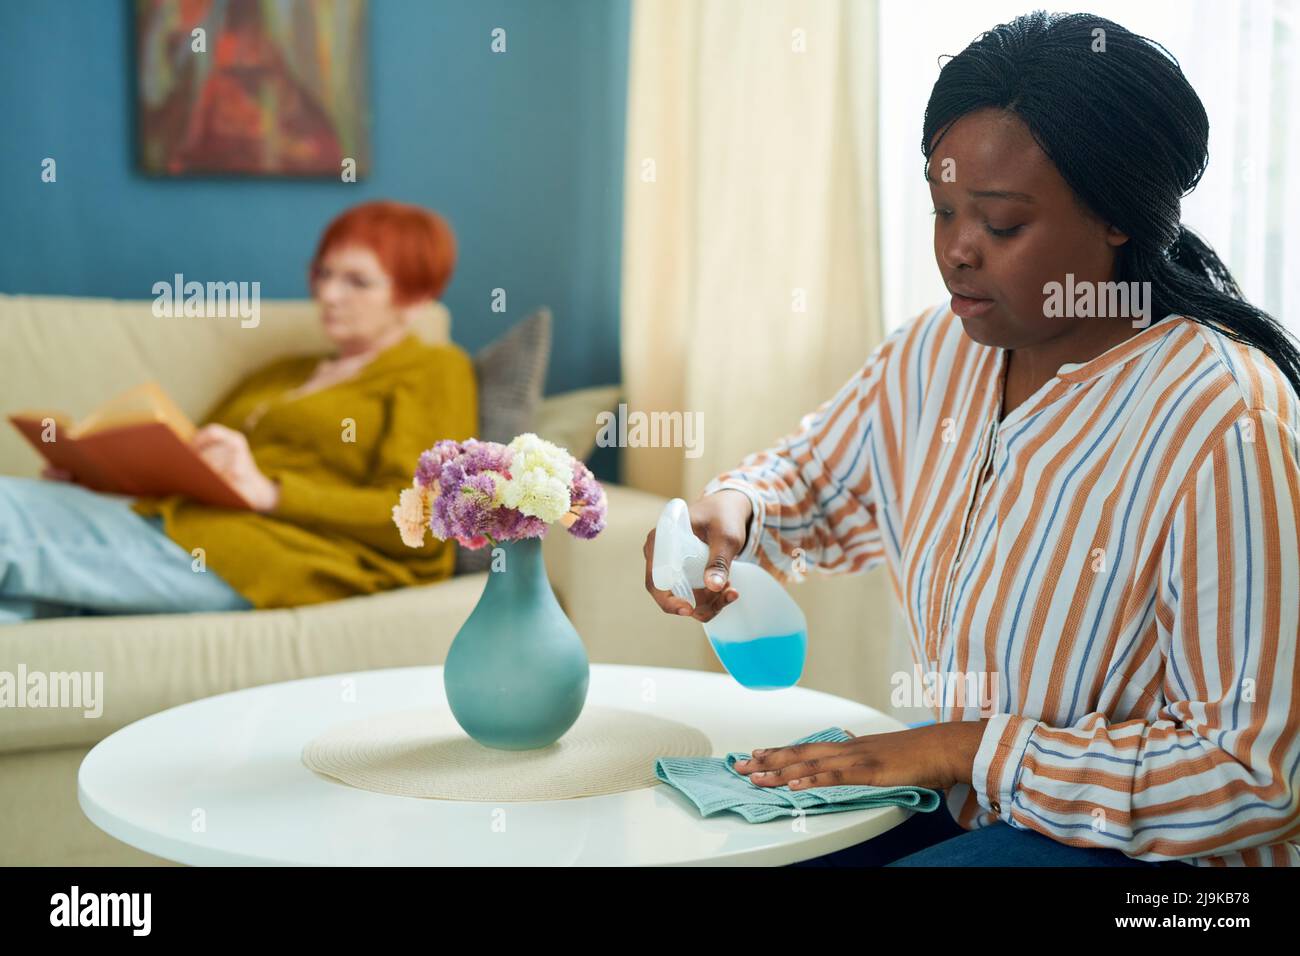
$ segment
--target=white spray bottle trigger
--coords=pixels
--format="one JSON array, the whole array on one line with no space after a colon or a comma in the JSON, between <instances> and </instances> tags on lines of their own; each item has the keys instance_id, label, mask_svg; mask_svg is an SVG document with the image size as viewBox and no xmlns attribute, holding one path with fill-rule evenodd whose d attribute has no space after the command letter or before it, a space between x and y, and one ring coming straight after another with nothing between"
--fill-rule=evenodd
<instances>
[{"instance_id":1,"label":"white spray bottle trigger","mask_svg":"<svg viewBox=\"0 0 1300 956\"><path fill-rule=\"evenodd\" d=\"M708 546L696 536L693 530L686 501L680 497L669 500L662 511L656 527L654 551L652 558L652 582L657 589L669 591L695 608L693 589L704 587L703 573L709 554Z\"/></svg>"}]
</instances>

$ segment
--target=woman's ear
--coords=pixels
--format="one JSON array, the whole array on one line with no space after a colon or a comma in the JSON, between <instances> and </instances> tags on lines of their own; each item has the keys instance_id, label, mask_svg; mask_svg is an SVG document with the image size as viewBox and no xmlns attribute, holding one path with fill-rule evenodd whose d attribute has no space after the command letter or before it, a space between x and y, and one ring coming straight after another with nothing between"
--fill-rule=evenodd
<instances>
[{"instance_id":1,"label":"woman's ear","mask_svg":"<svg viewBox=\"0 0 1300 956\"><path fill-rule=\"evenodd\" d=\"M1129 236L1121 230L1111 224L1107 226L1106 240L1108 244L1114 247L1120 246L1129 240Z\"/></svg>"}]
</instances>

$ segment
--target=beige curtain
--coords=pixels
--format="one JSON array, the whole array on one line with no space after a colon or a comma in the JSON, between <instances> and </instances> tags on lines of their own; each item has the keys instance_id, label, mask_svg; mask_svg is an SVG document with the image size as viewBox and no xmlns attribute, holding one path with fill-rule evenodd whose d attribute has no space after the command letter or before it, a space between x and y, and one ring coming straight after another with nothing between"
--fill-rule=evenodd
<instances>
[{"instance_id":1,"label":"beige curtain","mask_svg":"<svg viewBox=\"0 0 1300 956\"><path fill-rule=\"evenodd\" d=\"M677 412L701 424L698 447L624 447L623 480L647 491L694 499L710 478L794 429L802 415L833 395L882 338L876 183L876 18L874 5L858 0L633 0L623 259L622 354L628 413ZM803 683L886 708L894 663L890 633L892 593L882 570L852 578L812 576L791 590L809 615L811 651Z\"/></svg>"}]
</instances>

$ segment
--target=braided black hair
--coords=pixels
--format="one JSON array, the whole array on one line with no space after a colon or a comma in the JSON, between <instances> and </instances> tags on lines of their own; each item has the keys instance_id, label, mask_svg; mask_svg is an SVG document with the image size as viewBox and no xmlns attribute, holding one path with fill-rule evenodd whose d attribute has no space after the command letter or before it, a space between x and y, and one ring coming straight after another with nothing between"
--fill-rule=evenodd
<instances>
[{"instance_id":1,"label":"braided black hair","mask_svg":"<svg viewBox=\"0 0 1300 956\"><path fill-rule=\"evenodd\" d=\"M1130 237L1118 250L1115 281L1149 281L1154 315L1180 314L1267 353L1300 394L1300 353L1286 331L1271 316L1247 302L1228 269L1208 244L1180 223L1182 197L1198 184L1208 163L1208 120L1203 105L1171 53L1158 43L1097 15L1049 13L1039 10L987 30L944 65L930 95L925 114L922 146L927 168L937 134L968 113L985 108L1000 108L1018 115L1083 205Z\"/></svg>"}]
</instances>

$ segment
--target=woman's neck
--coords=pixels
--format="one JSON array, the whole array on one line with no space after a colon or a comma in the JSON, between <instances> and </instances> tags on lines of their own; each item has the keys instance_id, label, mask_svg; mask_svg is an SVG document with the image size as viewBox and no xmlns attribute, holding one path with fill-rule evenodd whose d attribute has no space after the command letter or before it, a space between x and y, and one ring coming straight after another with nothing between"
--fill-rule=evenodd
<instances>
[{"instance_id":1,"label":"woman's neck","mask_svg":"<svg viewBox=\"0 0 1300 956\"><path fill-rule=\"evenodd\" d=\"M361 365L402 341L410 331L405 325L392 328L375 339L356 343L339 344L334 360L352 365Z\"/></svg>"},{"instance_id":2,"label":"woman's neck","mask_svg":"<svg viewBox=\"0 0 1300 956\"><path fill-rule=\"evenodd\" d=\"M1008 351L1003 391L1002 414L1004 418L1015 408L1058 374L1061 365L1072 363L1083 364L1100 355L1141 331L1129 322L1109 322L1093 320L1084 320L1089 324L1078 326L1078 334L1062 336L1042 344Z\"/></svg>"}]
</instances>

